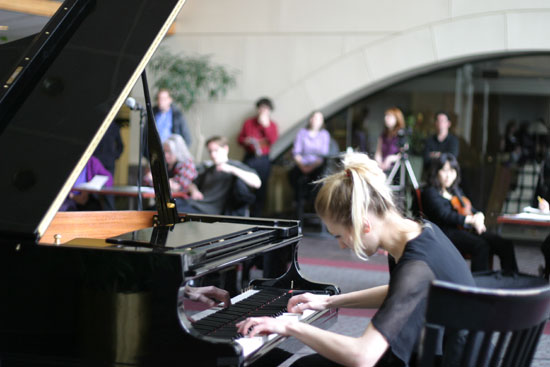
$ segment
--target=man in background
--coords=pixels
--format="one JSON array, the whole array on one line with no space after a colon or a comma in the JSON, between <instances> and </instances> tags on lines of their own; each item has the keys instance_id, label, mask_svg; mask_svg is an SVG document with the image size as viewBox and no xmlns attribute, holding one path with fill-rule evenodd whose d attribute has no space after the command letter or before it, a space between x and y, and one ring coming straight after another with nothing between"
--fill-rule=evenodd
<instances>
[{"instance_id":1,"label":"man in background","mask_svg":"<svg viewBox=\"0 0 550 367\"><path fill-rule=\"evenodd\" d=\"M178 134L183 137L188 147L191 147L192 137L189 128L182 112L174 105L170 92L166 89L160 89L157 94L157 104L153 109L158 132L162 143L172 134Z\"/></svg>"},{"instance_id":2,"label":"man in background","mask_svg":"<svg viewBox=\"0 0 550 367\"><path fill-rule=\"evenodd\" d=\"M459 152L459 142L456 136L450 133L451 122L449 116L446 112L441 111L436 114L435 127L436 125L436 134L426 139L424 153L423 157L424 161L424 172L428 169L432 160L438 158L443 153L452 153L457 159Z\"/></svg>"},{"instance_id":3,"label":"man in background","mask_svg":"<svg viewBox=\"0 0 550 367\"><path fill-rule=\"evenodd\" d=\"M255 171L241 162L228 159L229 148L226 137L215 136L208 139L206 144L211 160L202 164L197 167L199 174L189 189L190 197L178 211L190 213L238 215L244 215L247 207L254 202L255 198L253 190L260 188L263 184Z\"/></svg>"}]
</instances>

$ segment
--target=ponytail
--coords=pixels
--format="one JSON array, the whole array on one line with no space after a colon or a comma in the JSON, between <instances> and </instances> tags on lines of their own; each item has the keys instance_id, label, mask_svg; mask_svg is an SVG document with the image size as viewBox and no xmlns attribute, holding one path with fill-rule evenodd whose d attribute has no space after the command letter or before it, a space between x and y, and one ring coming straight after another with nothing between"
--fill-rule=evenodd
<instances>
[{"instance_id":1,"label":"ponytail","mask_svg":"<svg viewBox=\"0 0 550 367\"><path fill-rule=\"evenodd\" d=\"M390 188L385 184L386 176L375 161L369 158L366 154L358 153L348 153L342 159L343 170L318 181L323 184L317 196L315 203L315 209L320 216L338 224L351 228L353 241L353 248L358 257L365 259L367 256L362 248L360 240L364 219L369 211L382 218L388 211L395 210L395 207Z\"/></svg>"}]
</instances>

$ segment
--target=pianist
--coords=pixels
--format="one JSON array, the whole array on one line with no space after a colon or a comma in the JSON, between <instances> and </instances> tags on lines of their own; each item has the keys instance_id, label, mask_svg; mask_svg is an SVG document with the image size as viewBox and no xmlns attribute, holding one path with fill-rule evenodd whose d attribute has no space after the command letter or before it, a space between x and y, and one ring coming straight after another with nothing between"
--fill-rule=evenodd
<instances>
[{"instance_id":1,"label":"pianist","mask_svg":"<svg viewBox=\"0 0 550 367\"><path fill-rule=\"evenodd\" d=\"M532 207L537 207L542 213L549 214L550 210L550 152L547 152L541 166L534 197L533 198ZM543 277L548 280L550 277L550 235L548 235L540 246L545 260L545 265L542 270L541 268Z\"/></svg>"},{"instance_id":2,"label":"pianist","mask_svg":"<svg viewBox=\"0 0 550 367\"><path fill-rule=\"evenodd\" d=\"M288 301L288 312L302 312L307 309L320 310L339 307L374 308L378 309L364 333L358 337L345 336L317 328L306 323L272 318L248 318L237 325L241 334L250 336L275 333L295 337L319 353L304 357L295 362L295 366L332 366L336 364L348 366L396 366L407 365L411 361L422 329L428 291L431 280L438 279L471 286L475 284L467 265L458 251L437 226L427 221L417 222L403 217L396 208L389 188L385 183L385 176L375 161L360 153L350 153L343 158L343 170L321 180L323 185L316 199L315 208L330 232L335 236L340 247L353 249L358 257L366 259L381 249L386 250L397 262L391 271L389 284L350 293L331 296L306 293L295 296Z\"/></svg>"}]
</instances>

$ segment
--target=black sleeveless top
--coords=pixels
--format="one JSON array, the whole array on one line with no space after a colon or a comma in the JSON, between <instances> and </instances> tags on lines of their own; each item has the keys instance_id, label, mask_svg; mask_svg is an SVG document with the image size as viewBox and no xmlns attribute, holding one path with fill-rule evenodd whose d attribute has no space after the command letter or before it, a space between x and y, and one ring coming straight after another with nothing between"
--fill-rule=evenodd
<instances>
[{"instance_id":1,"label":"black sleeveless top","mask_svg":"<svg viewBox=\"0 0 550 367\"><path fill-rule=\"evenodd\" d=\"M392 361L390 365L400 365L407 366L412 354L415 350L423 327L429 288L431 281L435 279L471 286L475 286L475 282L465 261L456 248L438 227L433 223L425 221L420 235L407 243L403 254L399 261L391 270L389 287L387 296L382 305L372 319L373 326L385 337L389 344L389 350L378 365L388 365L385 361Z\"/></svg>"}]
</instances>

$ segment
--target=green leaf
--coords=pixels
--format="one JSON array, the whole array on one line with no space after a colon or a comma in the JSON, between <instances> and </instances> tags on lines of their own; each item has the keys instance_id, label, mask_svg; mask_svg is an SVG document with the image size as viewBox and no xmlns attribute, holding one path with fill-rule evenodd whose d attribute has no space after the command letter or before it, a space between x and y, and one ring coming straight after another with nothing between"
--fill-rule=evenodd
<instances>
[{"instance_id":1,"label":"green leaf","mask_svg":"<svg viewBox=\"0 0 550 367\"><path fill-rule=\"evenodd\" d=\"M191 56L178 54L174 54L164 48L161 47L149 64L150 69L156 78L154 85L158 89L165 88L170 90L173 98L184 110L188 110L199 100L204 98L210 100L216 99L225 95L229 89L236 85L236 71L229 70L221 65L216 65L210 60L210 56L202 55Z\"/></svg>"}]
</instances>

